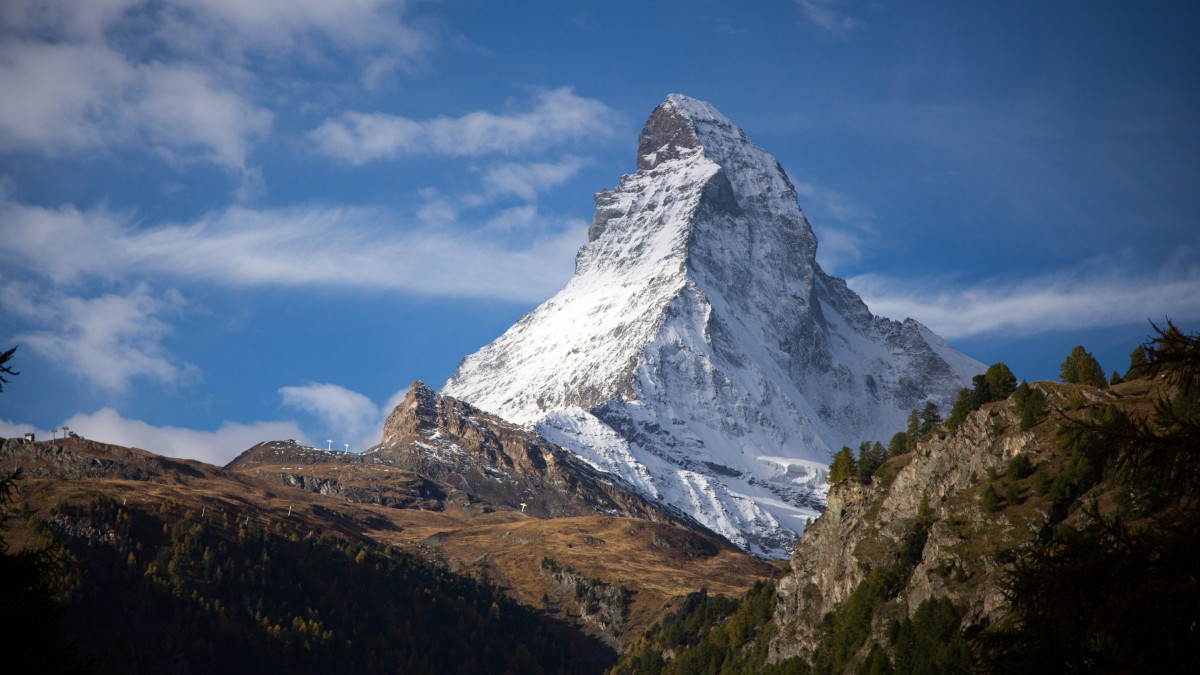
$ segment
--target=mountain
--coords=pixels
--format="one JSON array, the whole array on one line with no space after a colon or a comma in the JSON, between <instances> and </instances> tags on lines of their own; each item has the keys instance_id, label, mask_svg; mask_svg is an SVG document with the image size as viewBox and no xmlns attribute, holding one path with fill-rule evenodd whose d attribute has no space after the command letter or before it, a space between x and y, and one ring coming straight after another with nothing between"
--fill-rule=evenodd
<instances>
[{"instance_id":1,"label":"mountain","mask_svg":"<svg viewBox=\"0 0 1200 675\"><path fill-rule=\"evenodd\" d=\"M883 440L904 427L907 412L930 401L947 411L959 389L984 368L911 319L900 322L874 316L844 281L826 274L816 261L817 240L779 163L709 104L673 94L653 111L639 136L636 174L623 176L618 187L599 193L588 241L577 254L575 274L564 288L488 345L466 358L441 391L507 420L526 425L600 469L618 476L647 496L680 509L753 554L785 557L806 519L817 516L824 504L826 465L836 449L866 440Z\"/></svg>"}]
</instances>

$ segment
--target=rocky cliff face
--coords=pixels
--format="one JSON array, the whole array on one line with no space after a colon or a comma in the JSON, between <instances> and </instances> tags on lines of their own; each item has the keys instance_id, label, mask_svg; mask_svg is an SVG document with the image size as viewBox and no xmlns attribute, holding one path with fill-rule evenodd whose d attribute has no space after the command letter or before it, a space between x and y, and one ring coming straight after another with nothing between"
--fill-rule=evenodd
<instances>
[{"instance_id":1,"label":"rocky cliff face","mask_svg":"<svg viewBox=\"0 0 1200 675\"><path fill-rule=\"evenodd\" d=\"M963 627L985 628L1008 611L1001 588L1005 567L1017 557L1011 553L1033 540L1046 522L1050 501L1033 490L1031 475L1010 476L1009 463L1022 454L1033 468L1044 462L1048 471L1057 471L1055 431L1061 419L1057 414L1027 431L1019 430L1020 411L1012 399L987 405L971 414L953 434L942 430L921 441L914 452L889 459L866 486L850 478L829 490L827 511L809 527L796 545L788 574L781 580L775 619L778 629L771 646L773 657L809 656L818 643L822 617L847 599L873 568L894 563L925 499L928 509L928 534L911 575L897 597L884 605L872 624L872 637L886 644L889 623L909 616L924 600L944 596L964 610ZM1072 394L1100 401L1108 396L1096 390L1043 382L1035 385L1047 394L1052 408L1065 409ZM989 508L982 498L989 485L1004 492L1007 484L1016 485L1017 503L1002 503L999 508Z\"/></svg>"},{"instance_id":2,"label":"rocky cliff face","mask_svg":"<svg viewBox=\"0 0 1200 675\"><path fill-rule=\"evenodd\" d=\"M649 501L611 476L598 471L562 448L549 443L538 435L453 398L440 396L420 382L414 382L402 403L386 419L381 443L363 452L362 459L369 464L382 464L417 474L493 506L522 511L535 517L546 518L595 514L618 515L662 521L694 522L685 515Z\"/></svg>"},{"instance_id":3,"label":"rocky cliff face","mask_svg":"<svg viewBox=\"0 0 1200 675\"><path fill-rule=\"evenodd\" d=\"M711 105L673 94L653 111L640 136L636 174L622 177L619 187L599 193L588 241L577 256L575 274L564 289L479 352L467 357L442 391L510 421L535 427L542 435L631 484L647 496L679 508L752 553L785 556L806 518L818 515L824 501L824 465L840 445L885 438L903 427L906 413L930 399L947 409L960 387L982 368L916 322L876 318L842 280L827 275L816 262L817 241L797 202L795 190L779 164Z\"/></svg>"}]
</instances>

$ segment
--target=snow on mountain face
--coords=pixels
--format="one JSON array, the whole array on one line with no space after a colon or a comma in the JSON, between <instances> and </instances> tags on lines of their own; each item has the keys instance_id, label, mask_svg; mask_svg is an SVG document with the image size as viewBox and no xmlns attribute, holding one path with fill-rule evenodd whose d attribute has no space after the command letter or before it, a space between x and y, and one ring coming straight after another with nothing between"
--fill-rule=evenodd
<instances>
[{"instance_id":1,"label":"snow on mountain face","mask_svg":"<svg viewBox=\"0 0 1200 675\"><path fill-rule=\"evenodd\" d=\"M910 318L901 323L873 315L845 282L824 273L815 260L817 241L781 166L710 104L672 94L651 115L640 136L636 174L623 176L617 188L599 193L588 242L577 255L575 274L563 290L512 326L504 335L464 360L442 391L511 421L534 426L544 437L572 450L596 467L619 475L648 495L677 507L754 554L786 557L796 536L823 505L826 464L836 449L866 440L885 440L904 427L908 411L931 400L947 411L959 389L984 368Z\"/></svg>"}]
</instances>

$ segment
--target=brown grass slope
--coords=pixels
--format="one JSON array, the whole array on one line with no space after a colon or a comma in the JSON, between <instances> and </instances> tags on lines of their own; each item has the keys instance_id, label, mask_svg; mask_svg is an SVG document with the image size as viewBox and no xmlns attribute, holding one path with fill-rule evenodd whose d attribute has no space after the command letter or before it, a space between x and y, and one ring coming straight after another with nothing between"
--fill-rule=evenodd
<instances>
[{"instance_id":1,"label":"brown grass slope","mask_svg":"<svg viewBox=\"0 0 1200 675\"><path fill-rule=\"evenodd\" d=\"M290 530L391 545L441 563L458 572L495 584L520 603L567 619L616 646L654 622L671 599L701 588L738 595L760 578L774 575L778 568L740 552L719 538L670 522L598 514L544 519L515 510L497 509L460 492L431 498L428 489L441 487L417 474L380 464L316 461L302 465L291 455L279 465L248 462L238 471L77 438L36 442L8 438L0 446L0 471L23 470L19 506L36 512L60 503L85 504L99 492L142 512L157 512L169 503L170 509L205 517L246 518L261 524L285 523ZM345 495L310 489L320 478L336 478L350 489L370 489L397 496L386 504L349 502ZM19 548L26 539L19 526L9 533L9 541ZM279 479L284 474L303 478L307 485L287 485ZM414 499L402 504L405 493Z\"/></svg>"}]
</instances>

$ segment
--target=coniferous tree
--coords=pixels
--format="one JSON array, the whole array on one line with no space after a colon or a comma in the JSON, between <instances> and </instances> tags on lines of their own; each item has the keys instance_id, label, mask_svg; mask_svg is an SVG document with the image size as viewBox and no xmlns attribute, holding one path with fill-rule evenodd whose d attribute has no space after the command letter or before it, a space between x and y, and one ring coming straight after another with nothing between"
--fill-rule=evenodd
<instances>
[{"instance_id":1,"label":"coniferous tree","mask_svg":"<svg viewBox=\"0 0 1200 675\"><path fill-rule=\"evenodd\" d=\"M972 390L963 387L960 391L953 405L949 416L946 421L947 426L951 431L956 430L961 423L965 420L968 414L977 408L974 403L974 398Z\"/></svg>"},{"instance_id":2,"label":"coniferous tree","mask_svg":"<svg viewBox=\"0 0 1200 675\"><path fill-rule=\"evenodd\" d=\"M836 484L842 481L855 476L857 468L853 453L849 447L843 446L841 450L835 454L834 458L830 465L829 473L827 477L827 482L831 484Z\"/></svg>"},{"instance_id":3,"label":"coniferous tree","mask_svg":"<svg viewBox=\"0 0 1200 675\"><path fill-rule=\"evenodd\" d=\"M920 427L920 412L914 407L908 416L906 428L906 447L909 452L915 450L916 444L921 434Z\"/></svg>"},{"instance_id":4,"label":"coniferous tree","mask_svg":"<svg viewBox=\"0 0 1200 675\"><path fill-rule=\"evenodd\" d=\"M58 551L52 544L40 547L29 546L19 552L12 553L2 533L7 528L8 504L14 500L23 471L19 467L0 476L0 600L0 650L6 666L14 672L81 673L90 670L75 663L74 646L62 644L59 638L59 621L61 609L54 596L53 582L60 569ZM0 392L8 381L3 375L15 376L20 374L7 365L16 351L15 347L0 354Z\"/></svg>"},{"instance_id":5,"label":"coniferous tree","mask_svg":"<svg viewBox=\"0 0 1200 675\"><path fill-rule=\"evenodd\" d=\"M0 536L0 614L0 651L4 656L5 666L15 672L62 673L88 672L74 663L73 649L63 645L58 638L61 609L55 599L53 583L60 567L56 549L50 546L28 548L16 553L10 552L4 537ZM19 468L0 479L0 506L5 512L0 519L0 530L8 518L7 505L13 500L22 472Z\"/></svg>"},{"instance_id":6,"label":"coniferous tree","mask_svg":"<svg viewBox=\"0 0 1200 675\"><path fill-rule=\"evenodd\" d=\"M987 384L989 396L988 402L1003 400L1009 397L1017 387L1017 381L1015 376L1004 362L997 362L989 367L984 376Z\"/></svg>"},{"instance_id":7,"label":"coniferous tree","mask_svg":"<svg viewBox=\"0 0 1200 675\"><path fill-rule=\"evenodd\" d=\"M1047 400L1045 395L1040 388L1029 387L1021 402L1021 408L1020 431L1028 430L1044 418L1047 412Z\"/></svg>"},{"instance_id":8,"label":"coniferous tree","mask_svg":"<svg viewBox=\"0 0 1200 675\"><path fill-rule=\"evenodd\" d=\"M876 470L887 458L887 450L878 442L863 441L859 448L859 457L856 471L858 480L863 483L868 483Z\"/></svg>"},{"instance_id":9,"label":"coniferous tree","mask_svg":"<svg viewBox=\"0 0 1200 675\"><path fill-rule=\"evenodd\" d=\"M986 487L982 496L982 500L984 508L989 511L994 511L998 509L999 495L992 484L989 483Z\"/></svg>"},{"instance_id":10,"label":"coniferous tree","mask_svg":"<svg viewBox=\"0 0 1200 675\"><path fill-rule=\"evenodd\" d=\"M1146 366L1146 351L1143 345L1138 345L1132 351L1130 355L1130 365L1124 377L1125 380L1131 380L1140 378L1145 376L1147 371Z\"/></svg>"},{"instance_id":11,"label":"coniferous tree","mask_svg":"<svg viewBox=\"0 0 1200 675\"><path fill-rule=\"evenodd\" d=\"M1100 388L1107 388L1107 382L1103 370L1093 355L1080 345L1073 347L1070 353L1060 366L1060 378L1062 382L1072 384L1082 384Z\"/></svg>"},{"instance_id":12,"label":"coniferous tree","mask_svg":"<svg viewBox=\"0 0 1200 675\"><path fill-rule=\"evenodd\" d=\"M888 446L888 452L889 456L894 457L908 452L908 441L906 432L898 432L891 437Z\"/></svg>"},{"instance_id":13,"label":"coniferous tree","mask_svg":"<svg viewBox=\"0 0 1200 675\"><path fill-rule=\"evenodd\" d=\"M991 401L992 397L987 380L986 374L977 374L972 379L971 404L973 409L977 409L984 404Z\"/></svg>"},{"instance_id":14,"label":"coniferous tree","mask_svg":"<svg viewBox=\"0 0 1200 675\"><path fill-rule=\"evenodd\" d=\"M923 436L933 431L942 422L938 407L932 400L925 404L920 414L919 433Z\"/></svg>"},{"instance_id":15,"label":"coniferous tree","mask_svg":"<svg viewBox=\"0 0 1200 675\"><path fill-rule=\"evenodd\" d=\"M1006 505L1013 506L1020 504L1020 492L1019 485L1014 482L1010 482L1006 488L1005 499Z\"/></svg>"},{"instance_id":16,"label":"coniferous tree","mask_svg":"<svg viewBox=\"0 0 1200 675\"><path fill-rule=\"evenodd\" d=\"M12 369L8 364L18 347L14 347L0 354L0 392L3 392L3 385L9 383L5 375L15 376L20 374Z\"/></svg>"}]
</instances>

